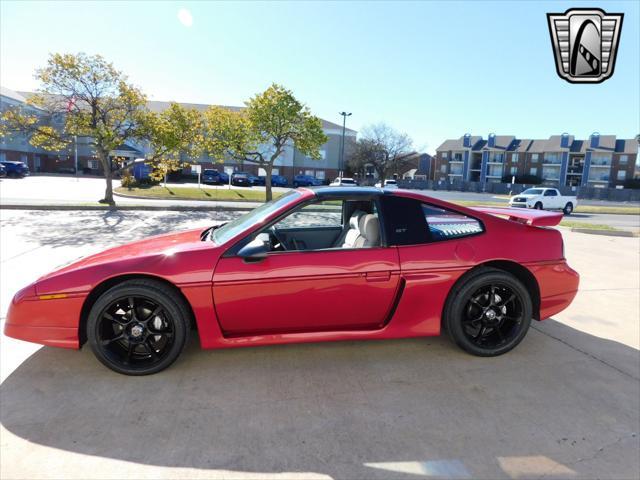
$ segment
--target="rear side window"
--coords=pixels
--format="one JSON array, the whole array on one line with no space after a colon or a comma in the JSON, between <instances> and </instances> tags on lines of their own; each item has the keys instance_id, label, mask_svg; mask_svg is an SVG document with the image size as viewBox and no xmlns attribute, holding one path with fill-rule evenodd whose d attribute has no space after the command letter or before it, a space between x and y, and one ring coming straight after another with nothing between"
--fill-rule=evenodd
<instances>
[{"instance_id":1,"label":"rear side window","mask_svg":"<svg viewBox=\"0 0 640 480\"><path fill-rule=\"evenodd\" d=\"M482 224L477 220L462 214L431 205L422 204L422 211L428 227L431 241L440 241L450 239L455 239L477 234L483 232Z\"/></svg>"},{"instance_id":2,"label":"rear side window","mask_svg":"<svg viewBox=\"0 0 640 480\"><path fill-rule=\"evenodd\" d=\"M557 196L557 192L554 190L547 190L544 195L545 196Z\"/></svg>"}]
</instances>

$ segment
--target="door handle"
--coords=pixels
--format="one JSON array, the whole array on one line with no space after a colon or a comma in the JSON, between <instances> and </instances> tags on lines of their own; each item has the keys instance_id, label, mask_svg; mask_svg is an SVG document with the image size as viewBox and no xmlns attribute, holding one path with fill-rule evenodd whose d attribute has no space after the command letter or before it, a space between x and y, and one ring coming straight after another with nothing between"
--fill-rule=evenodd
<instances>
[{"instance_id":1,"label":"door handle","mask_svg":"<svg viewBox=\"0 0 640 480\"><path fill-rule=\"evenodd\" d=\"M391 273L390 271L382 271L380 272L369 272L365 274L365 277L367 281L387 281L390 279Z\"/></svg>"}]
</instances>

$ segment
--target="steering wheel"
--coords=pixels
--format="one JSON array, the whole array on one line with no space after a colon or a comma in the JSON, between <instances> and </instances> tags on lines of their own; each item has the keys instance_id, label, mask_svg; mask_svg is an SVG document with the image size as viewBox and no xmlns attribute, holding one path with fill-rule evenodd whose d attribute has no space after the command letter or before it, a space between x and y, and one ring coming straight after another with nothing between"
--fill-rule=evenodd
<instances>
[{"instance_id":1,"label":"steering wheel","mask_svg":"<svg viewBox=\"0 0 640 480\"><path fill-rule=\"evenodd\" d=\"M287 246L283 240L280 236L275 225L272 226L268 228L269 232L276 240L279 245L274 245L274 249L280 248L283 250L287 250Z\"/></svg>"}]
</instances>

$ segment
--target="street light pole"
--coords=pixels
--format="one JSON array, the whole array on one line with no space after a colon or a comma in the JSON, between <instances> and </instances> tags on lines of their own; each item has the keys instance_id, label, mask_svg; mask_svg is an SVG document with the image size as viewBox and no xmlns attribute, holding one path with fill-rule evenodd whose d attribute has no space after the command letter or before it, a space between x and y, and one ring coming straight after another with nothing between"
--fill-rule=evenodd
<instances>
[{"instance_id":1,"label":"street light pole","mask_svg":"<svg viewBox=\"0 0 640 480\"><path fill-rule=\"evenodd\" d=\"M344 150L345 142L346 120L347 117L352 115L352 113L343 111L339 114L343 116L343 125L341 143L340 161L339 166L339 177L341 180L343 176L344 164Z\"/></svg>"}]
</instances>

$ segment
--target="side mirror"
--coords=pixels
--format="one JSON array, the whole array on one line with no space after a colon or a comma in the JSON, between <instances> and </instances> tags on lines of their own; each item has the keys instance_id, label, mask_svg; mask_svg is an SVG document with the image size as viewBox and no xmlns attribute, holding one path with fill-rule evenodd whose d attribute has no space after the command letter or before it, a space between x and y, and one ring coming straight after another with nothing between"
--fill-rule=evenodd
<instances>
[{"instance_id":1,"label":"side mirror","mask_svg":"<svg viewBox=\"0 0 640 480\"><path fill-rule=\"evenodd\" d=\"M248 243L238 251L237 255L245 260L245 262L258 262L264 260L270 250L270 240L268 234L259 234L255 239Z\"/></svg>"}]
</instances>

